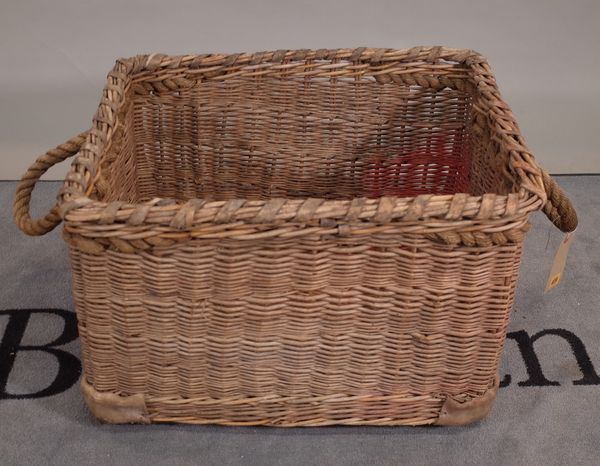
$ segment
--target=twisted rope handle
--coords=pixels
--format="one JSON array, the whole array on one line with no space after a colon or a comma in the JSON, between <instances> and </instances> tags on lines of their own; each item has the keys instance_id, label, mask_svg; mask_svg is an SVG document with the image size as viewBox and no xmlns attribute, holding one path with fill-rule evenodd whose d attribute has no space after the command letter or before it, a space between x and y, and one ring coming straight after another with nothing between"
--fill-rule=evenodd
<instances>
[{"instance_id":1,"label":"twisted rope handle","mask_svg":"<svg viewBox=\"0 0 600 466\"><path fill-rule=\"evenodd\" d=\"M15 222L22 231L29 235L42 235L52 230L62 221L58 211L58 204L55 204L48 214L40 219L32 219L29 212L32 192L37 182L44 173L51 167L78 153L86 138L88 131L81 133L62 144L40 156L22 177L17 187L13 208L13 214ZM576 211L564 192L552 177L542 170L542 178L547 196L547 201L543 207L543 211L554 225L564 232L574 231L578 223Z\"/></svg>"},{"instance_id":2,"label":"twisted rope handle","mask_svg":"<svg viewBox=\"0 0 600 466\"><path fill-rule=\"evenodd\" d=\"M36 236L42 235L52 230L61 222L61 218L58 212L58 204L55 204L48 214L44 217L39 219L32 219L30 215L30 205L32 192L37 182L44 173L51 167L78 153L85 140L87 131L74 137L62 144L40 156L28 169L22 177L16 189L16 193L13 208L13 216L16 224L23 232L29 235Z\"/></svg>"},{"instance_id":3,"label":"twisted rope handle","mask_svg":"<svg viewBox=\"0 0 600 466\"><path fill-rule=\"evenodd\" d=\"M548 199L543 207L543 211L552 223L563 232L569 232L574 231L578 224L578 220L576 212L571 202L562 189L549 174L542 170L542 178Z\"/></svg>"}]
</instances>

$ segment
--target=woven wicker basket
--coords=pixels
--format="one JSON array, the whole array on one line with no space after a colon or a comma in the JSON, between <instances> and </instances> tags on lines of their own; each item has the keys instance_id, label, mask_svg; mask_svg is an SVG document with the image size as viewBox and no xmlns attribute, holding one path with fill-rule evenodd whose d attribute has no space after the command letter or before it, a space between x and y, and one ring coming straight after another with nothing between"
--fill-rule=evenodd
<instances>
[{"instance_id":1,"label":"woven wicker basket","mask_svg":"<svg viewBox=\"0 0 600 466\"><path fill-rule=\"evenodd\" d=\"M18 186L14 209L17 225L28 234L44 234L64 219L64 238L69 245L84 370L82 389L93 414L106 422L166 422L308 426L335 424L462 424L484 418L495 399L498 367L513 299L528 216L541 208L562 231L572 231L577 225L575 210L558 186L534 161L483 57L473 51L434 47L408 49L302 50L230 55L142 56L119 60L110 74L91 130L39 157ZM77 153L55 207L44 219L32 220L28 213L32 188L46 168Z\"/></svg>"}]
</instances>

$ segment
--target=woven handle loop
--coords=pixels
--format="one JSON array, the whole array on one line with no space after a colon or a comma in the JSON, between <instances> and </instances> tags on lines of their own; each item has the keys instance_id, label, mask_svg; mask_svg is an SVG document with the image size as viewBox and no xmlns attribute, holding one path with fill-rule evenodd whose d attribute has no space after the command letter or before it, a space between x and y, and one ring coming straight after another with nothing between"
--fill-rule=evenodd
<instances>
[{"instance_id":1,"label":"woven handle loop","mask_svg":"<svg viewBox=\"0 0 600 466\"><path fill-rule=\"evenodd\" d=\"M17 187L13 208L13 214L15 222L19 228L28 235L37 236L45 234L52 230L61 222L61 218L58 212L58 206L56 203L47 215L39 219L32 219L30 215L30 205L32 192L37 182L44 173L51 167L78 153L86 138L88 132L84 132L40 156L28 169L22 177Z\"/></svg>"},{"instance_id":2,"label":"woven handle loop","mask_svg":"<svg viewBox=\"0 0 600 466\"><path fill-rule=\"evenodd\" d=\"M551 222L563 232L571 232L577 227L578 223L577 215L573 205L564 192L556 182L549 174L542 170L542 178L547 196L547 201L543 207L544 212Z\"/></svg>"}]
</instances>

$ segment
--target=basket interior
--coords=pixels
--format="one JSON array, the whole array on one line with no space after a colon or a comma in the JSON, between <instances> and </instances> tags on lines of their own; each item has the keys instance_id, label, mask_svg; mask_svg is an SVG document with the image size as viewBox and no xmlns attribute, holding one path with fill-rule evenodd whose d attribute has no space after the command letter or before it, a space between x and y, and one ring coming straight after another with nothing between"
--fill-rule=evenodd
<instances>
[{"instance_id":1,"label":"basket interior","mask_svg":"<svg viewBox=\"0 0 600 466\"><path fill-rule=\"evenodd\" d=\"M108 151L103 157L102 172L106 188L97 195L102 200L121 200L137 202L156 197L184 200L194 198L220 200L233 198L262 199L275 197L344 199L387 196L410 197L422 194L448 194L463 192L478 195L488 192L503 194L516 190L514 180L506 168L507 154L500 150L483 119L476 116L478 97L472 85L462 90L451 88L429 88L393 82L383 84L371 76L335 78L269 78L240 76L223 80L204 81L180 90L162 90L142 85L130 86L119 115L119 123Z\"/></svg>"}]
</instances>

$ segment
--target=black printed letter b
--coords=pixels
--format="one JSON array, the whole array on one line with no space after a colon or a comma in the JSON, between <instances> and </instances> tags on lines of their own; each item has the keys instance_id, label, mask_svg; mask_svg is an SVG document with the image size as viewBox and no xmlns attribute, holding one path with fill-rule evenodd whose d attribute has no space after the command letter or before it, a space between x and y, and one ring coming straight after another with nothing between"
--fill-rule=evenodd
<instances>
[{"instance_id":1,"label":"black printed letter b","mask_svg":"<svg viewBox=\"0 0 600 466\"><path fill-rule=\"evenodd\" d=\"M56 347L69 343L77 338L77 323L73 313L62 309L38 309L32 310L22 309L0 311L0 315L8 315L9 319L2 339L0 343L0 399L38 398L58 394L68 389L76 383L81 373L81 363L77 357ZM42 351L54 356L58 363L58 372L54 380L44 389L35 393L23 394L7 393L6 388L9 376L14 364L17 354L24 351ZM62 334L52 342L41 345L20 345L30 319L31 315L44 313L55 315L63 319L64 327Z\"/></svg>"}]
</instances>

